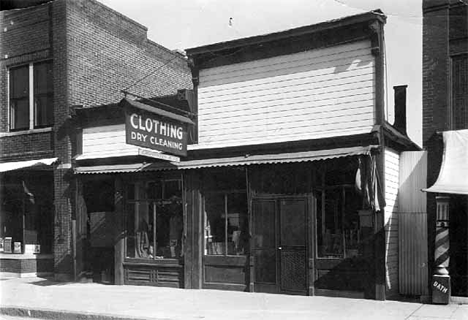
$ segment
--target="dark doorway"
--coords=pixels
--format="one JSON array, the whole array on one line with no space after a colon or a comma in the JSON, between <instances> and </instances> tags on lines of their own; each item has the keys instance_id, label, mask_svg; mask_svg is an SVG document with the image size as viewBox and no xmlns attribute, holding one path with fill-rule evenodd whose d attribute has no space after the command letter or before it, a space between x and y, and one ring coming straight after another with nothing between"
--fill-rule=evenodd
<instances>
[{"instance_id":1,"label":"dark doorway","mask_svg":"<svg viewBox=\"0 0 468 320\"><path fill-rule=\"evenodd\" d=\"M450 203L450 228L449 232L450 242L450 259L449 270L451 277L452 295L457 296L468 296L468 226L468 196L460 196L452 195Z\"/></svg>"},{"instance_id":2,"label":"dark doorway","mask_svg":"<svg viewBox=\"0 0 468 320\"><path fill-rule=\"evenodd\" d=\"M307 256L307 199L294 197L255 199L253 203L254 248L255 274L255 291L260 292L299 294L306 294L307 284L307 270L306 266Z\"/></svg>"}]
</instances>

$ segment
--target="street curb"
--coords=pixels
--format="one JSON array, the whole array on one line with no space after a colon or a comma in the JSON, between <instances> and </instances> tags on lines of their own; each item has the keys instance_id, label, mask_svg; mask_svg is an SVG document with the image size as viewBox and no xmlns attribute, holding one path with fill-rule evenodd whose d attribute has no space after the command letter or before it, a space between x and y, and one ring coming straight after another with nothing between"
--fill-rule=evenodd
<instances>
[{"instance_id":1,"label":"street curb","mask_svg":"<svg viewBox=\"0 0 468 320\"><path fill-rule=\"evenodd\" d=\"M31 318L49 319L72 320L170 320L170 318L160 318L138 317L133 317L123 316L108 314L94 313L82 312L77 312L62 310L47 309L37 308L31 308L15 306L0 306L0 315L4 315L16 317Z\"/></svg>"}]
</instances>

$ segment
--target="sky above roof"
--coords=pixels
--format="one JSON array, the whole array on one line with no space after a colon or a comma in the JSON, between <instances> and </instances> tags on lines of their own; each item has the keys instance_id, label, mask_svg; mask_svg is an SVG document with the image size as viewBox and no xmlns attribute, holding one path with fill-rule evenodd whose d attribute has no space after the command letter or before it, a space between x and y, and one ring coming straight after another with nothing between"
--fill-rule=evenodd
<instances>
[{"instance_id":1,"label":"sky above roof","mask_svg":"<svg viewBox=\"0 0 468 320\"><path fill-rule=\"evenodd\" d=\"M408 117L408 133L414 142L421 145L422 121L421 107L422 103L422 1L416 0L248 0L98 0L106 5L136 21L148 28L148 38L170 49L186 49L236 39L286 30L374 10L381 9L388 18L385 26L386 58L387 101L389 122L393 124L393 85L408 85L407 101Z\"/></svg>"}]
</instances>

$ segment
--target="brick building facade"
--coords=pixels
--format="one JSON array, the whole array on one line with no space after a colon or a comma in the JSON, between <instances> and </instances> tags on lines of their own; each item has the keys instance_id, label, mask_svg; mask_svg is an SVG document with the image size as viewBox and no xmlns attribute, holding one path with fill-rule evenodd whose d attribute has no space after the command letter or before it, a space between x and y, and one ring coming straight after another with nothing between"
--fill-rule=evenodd
<instances>
[{"instance_id":1,"label":"brick building facade","mask_svg":"<svg viewBox=\"0 0 468 320\"><path fill-rule=\"evenodd\" d=\"M428 153L427 186L433 186L443 176L441 167L447 151L447 146L442 137L448 132L465 135L468 128L468 7L467 1L443 0L423 0L423 144ZM437 217L439 204L437 199L442 201L440 196L444 196L450 209L450 226L448 231L450 235L448 271L452 279L452 295L468 296L468 248L466 238L468 227L467 216L468 190L458 194L444 190L432 187L433 192L427 193L429 260L429 266L434 269L440 264L434 256L436 237L436 223L441 220ZM467 178L462 165L458 170L458 176ZM430 278L433 270L429 271ZM452 180L453 185L458 182Z\"/></svg>"},{"instance_id":2,"label":"brick building facade","mask_svg":"<svg viewBox=\"0 0 468 320\"><path fill-rule=\"evenodd\" d=\"M0 40L0 164L2 187L2 212L2 238L9 237L9 227L5 225L9 219L17 220L10 229L14 233L13 242L22 242L21 255L17 259L25 259L24 253L30 250L24 244L40 244L46 260L53 256L53 270L57 278L69 278L73 273L73 248L72 239L74 188L71 169L73 156L76 152L75 128L70 122L71 106L89 106L116 103L123 97L122 89L144 97L172 94L178 89L191 88L191 79L185 59L181 54L169 50L147 39L147 28L94 0L57 0L46 4L20 9L0 12L1 29ZM1 272L22 273L18 268L11 270L6 267L19 264L2 262ZM18 199L17 204L8 201L8 196ZM52 262L43 271L51 271ZM31 267L26 272L40 272ZM35 230L39 224L43 231ZM15 216L15 210L23 214Z\"/></svg>"}]
</instances>

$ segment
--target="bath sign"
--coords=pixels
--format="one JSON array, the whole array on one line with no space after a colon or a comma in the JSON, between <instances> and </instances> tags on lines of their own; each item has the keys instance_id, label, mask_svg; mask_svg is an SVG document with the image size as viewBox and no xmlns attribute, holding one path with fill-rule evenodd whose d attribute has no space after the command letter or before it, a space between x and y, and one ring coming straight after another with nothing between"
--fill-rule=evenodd
<instances>
[{"instance_id":1,"label":"bath sign","mask_svg":"<svg viewBox=\"0 0 468 320\"><path fill-rule=\"evenodd\" d=\"M170 154L181 156L186 156L187 152L187 124L178 121L174 119L134 108L126 108L125 119L126 143L133 145L161 151Z\"/></svg>"}]
</instances>

